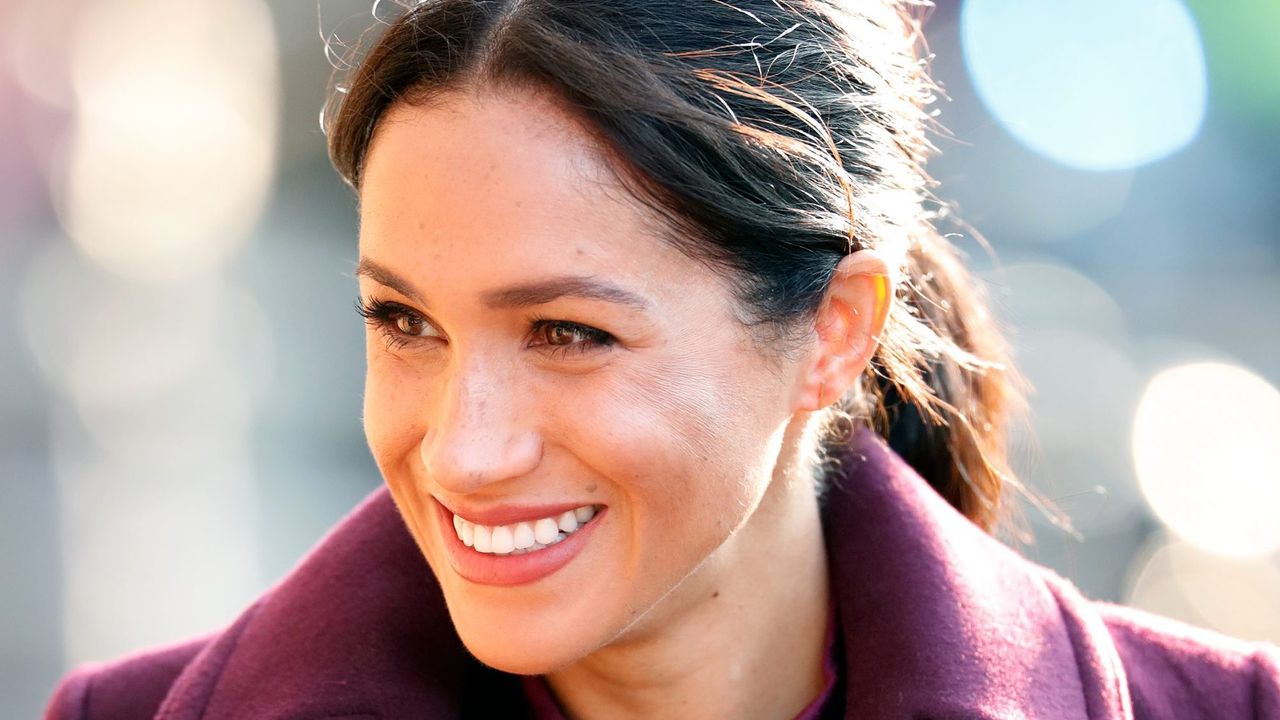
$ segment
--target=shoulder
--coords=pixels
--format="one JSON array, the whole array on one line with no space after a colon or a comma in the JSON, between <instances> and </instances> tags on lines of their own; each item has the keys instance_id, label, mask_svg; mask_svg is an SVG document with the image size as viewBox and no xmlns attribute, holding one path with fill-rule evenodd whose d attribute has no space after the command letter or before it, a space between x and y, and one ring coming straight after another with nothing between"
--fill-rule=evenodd
<instances>
[{"instance_id":1,"label":"shoulder","mask_svg":"<svg viewBox=\"0 0 1280 720\"><path fill-rule=\"evenodd\" d=\"M1095 606L1112 638L1127 676L1134 717L1138 719L1175 717L1188 719L1251 718L1259 720L1280 720L1280 648L1268 644L1246 642L1131 608L1097 602Z\"/></svg>"},{"instance_id":2,"label":"shoulder","mask_svg":"<svg viewBox=\"0 0 1280 720\"><path fill-rule=\"evenodd\" d=\"M211 635L139 653L107 663L86 664L74 669L60 680L46 708L45 720L105 720L146 718L154 716L178 676L211 641Z\"/></svg>"},{"instance_id":3,"label":"shoulder","mask_svg":"<svg viewBox=\"0 0 1280 720\"><path fill-rule=\"evenodd\" d=\"M211 720L269 717L447 717L459 703L459 680L473 664L453 629L441 591L384 488L373 493L340 523L280 581L267 590L226 627L206 637L104 664L78 668L61 681L48 705L45 720L114 720L118 718L204 718Z\"/></svg>"}]
</instances>

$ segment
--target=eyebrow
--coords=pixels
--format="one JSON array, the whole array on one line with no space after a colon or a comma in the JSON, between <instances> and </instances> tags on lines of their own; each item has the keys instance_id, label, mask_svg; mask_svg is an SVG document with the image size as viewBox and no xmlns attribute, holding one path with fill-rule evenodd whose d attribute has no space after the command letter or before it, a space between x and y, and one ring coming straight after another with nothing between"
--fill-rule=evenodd
<instances>
[{"instance_id":1,"label":"eyebrow","mask_svg":"<svg viewBox=\"0 0 1280 720\"><path fill-rule=\"evenodd\" d=\"M527 282L486 291L482 296L483 304L492 309L514 308L546 304L563 297L571 297L602 301L630 306L639 310L648 310L649 302L639 295L610 283L587 276L565 275ZM355 276L365 276L418 302L427 304L409 282L370 258L361 258L355 272Z\"/></svg>"}]
</instances>

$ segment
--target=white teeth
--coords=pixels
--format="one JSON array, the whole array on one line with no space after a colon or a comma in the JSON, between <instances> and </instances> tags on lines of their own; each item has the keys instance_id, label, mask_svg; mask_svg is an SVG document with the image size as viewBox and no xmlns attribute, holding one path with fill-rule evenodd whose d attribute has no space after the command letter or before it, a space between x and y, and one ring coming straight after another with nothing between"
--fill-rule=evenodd
<instances>
[{"instance_id":1,"label":"white teeth","mask_svg":"<svg viewBox=\"0 0 1280 720\"><path fill-rule=\"evenodd\" d=\"M597 513L597 507L588 505L564 512L556 516L501 526L486 526L472 523L454 514L453 519L455 531L463 544L483 553L506 555L537 551L561 541L591 520Z\"/></svg>"},{"instance_id":2,"label":"white teeth","mask_svg":"<svg viewBox=\"0 0 1280 720\"><path fill-rule=\"evenodd\" d=\"M576 518L574 511L565 511L557 520L557 524L560 530L567 534L573 532L577 529L579 524Z\"/></svg>"},{"instance_id":3,"label":"white teeth","mask_svg":"<svg viewBox=\"0 0 1280 720\"><path fill-rule=\"evenodd\" d=\"M498 526L493 529L491 536L491 548L493 553L498 554L503 554L510 553L515 547L513 535L509 526Z\"/></svg>"},{"instance_id":4,"label":"white teeth","mask_svg":"<svg viewBox=\"0 0 1280 720\"><path fill-rule=\"evenodd\" d=\"M533 546L535 542L534 530L531 524L527 522L522 522L515 525L514 538L514 544L516 549L527 549Z\"/></svg>"},{"instance_id":5,"label":"white teeth","mask_svg":"<svg viewBox=\"0 0 1280 720\"><path fill-rule=\"evenodd\" d=\"M481 525L475 525L474 530L474 549L483 553L488 553L492 552L491 537L491 528Z\"/></svg>"},{"instance_id":6,"label":"white teeth","mask_svg":"<svg viewBox=\"0 0 1280 720\"><path fill-rule=\"evenodd\" d=\"M535 523L534 530L535 541L540 544L547 545L553 542L558 535L559 531L555 520L551 518L544 518L539 520Z\"/></svg>"}]
</instances>

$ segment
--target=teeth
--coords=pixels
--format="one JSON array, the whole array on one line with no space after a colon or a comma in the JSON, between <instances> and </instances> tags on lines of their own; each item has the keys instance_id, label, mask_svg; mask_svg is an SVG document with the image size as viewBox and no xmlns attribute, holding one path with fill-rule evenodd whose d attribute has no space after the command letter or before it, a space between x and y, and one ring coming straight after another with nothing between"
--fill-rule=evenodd
<instances>
[{"instance_id":1,"label":"teeth","mask_svg":"<svg viewBox=\"0 0 1280 720\"><path fill-rule=\"evenodd\" d=\"M474 549L483 553L492 553L491 536L491 530L488 526L474 525Z\"/></svg>"},{"instance_id":2,"label":"teeth","mask_svg":"<svg viewBox=\"0 0 1280 720\"><path fill-rule=\"evenodd\" d=\"M537 551L561 541L591 520L598 513L595 506L585 505L555 516L500 526L486 526L472 523L455 515L453 519L455 531L462 543L482 553L505 555Z\"/></svg>"},{"instance_id":3,"label":"teeth","mask_svg":"<svg viewBox=\"0 0 1280 720\"><path fill-rule=\"evenodd\" d=\"M558 517L557 524L559 529L567 534L575 531L579 524L573 511L567 511Z\"/></svg>"},{"instance_id":4,"label":"teeth","mask_svg":"<svg viewBox=\"0 0 1280 720\"><path fill-rule=\"evenodd\" d=\"M535 537L533 528L531 524L527 522L521 522L515 526L514 537L514 545L516 549L527 549L533 546L535 542Z\"/></svg>"},{"instance_id":5,"label":"teeth","mask_svg":"<svg viewBox=\"0 0 1280 720\"><path fill-rule=\"evenodd\" d=\"M512 532L509 526L499 526L492 529L491 542L492 552L496 554L506 554L515 549L515 546Z\"/></svg>"},{"instance_id":6,"label":"teeth","mask_svg":"<svg viewBox=\"0 0 1280 720\"><path fill-rule=\"evenodd\" d=\"M534 530L535 541L540 544L547 545L553 542L560 533L555 520L550 518L544 518L539 520L535 523Z\"/></svg>"}]
</instances>

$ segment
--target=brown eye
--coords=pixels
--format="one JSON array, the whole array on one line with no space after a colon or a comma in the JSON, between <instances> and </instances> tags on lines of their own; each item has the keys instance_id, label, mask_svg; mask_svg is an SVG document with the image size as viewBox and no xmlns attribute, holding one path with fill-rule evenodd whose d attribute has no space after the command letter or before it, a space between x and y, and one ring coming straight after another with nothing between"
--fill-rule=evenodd
<instances>
[{"instance_id":1,"label":"brown eye","mask_svg":"<svg viewBox=\"0 0 1280 720\"><path fill-rule=\"evenodd\" d=\"M576 339L584 334L575 327L563 325L550 325L545 328L544 333L544 337L548 345L558 346L569 345L573 344Z\"/></svg>"},{"instance_id":2,"label":"brown eye","mask_svg":"<svg viewBox=\"0 0 1280 720\"><path fill-rule=\"evenodd\" d=\"M427 327L426 322L421 318L413 315L403 314L399 314L394 320L397 330L405 335L416 337L424 335L424 331Z\"/></svg>"},{"instance_id":3,"label":"brown eye","mask_svg":"<svg viewBox=\"0 0 1280 720\"><path fill-rule=\"evenodd\" d=\"M541 320L534 325L532 336L532 345L544 347L549 353L558 356L567 353L582 354L609 346L614 343L614 338L607 333L592 327L564 321Z\"/></svg>"}]
</instances>

